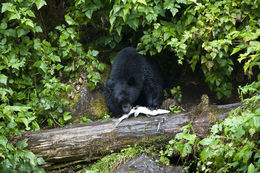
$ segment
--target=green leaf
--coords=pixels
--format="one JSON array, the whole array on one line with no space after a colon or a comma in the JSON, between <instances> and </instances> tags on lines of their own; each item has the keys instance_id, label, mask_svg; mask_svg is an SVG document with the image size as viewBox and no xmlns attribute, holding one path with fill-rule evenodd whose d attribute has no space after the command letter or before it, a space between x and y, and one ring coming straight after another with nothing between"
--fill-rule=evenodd
<instances>
[{"instance_id":1,"label":"green leaf","mask_svg":"<svg viewBox=\"0 0 260 173\"><path fill-rule=\"evenodd\" d=\"M31 109L31 107L25 106L6 106L3 112L6 113L8 111L19 111L17 112L24 111L29 111L27 110Z\"/></svg>"},{"instance_id":2,"label":"green leaf","mask_svg":"<svg viewBox=\"0 0 260 173\"><path fill-rule=\"evenodd\" d=\"M240 51L242 49L239 47L235 47L237 48L234 48L231 54L232 55Z\"/></svg>"},{"instance_id":3,"label":"green leaf","mask_svg":"<svg viewBox=\"0 0 260 173\"><path fill-rule=\"evenodd\" d=\"M94 50L90 53L95 57L100 53L98 51Z\"/></svg>"},{"instance_id":4,"label":"green leaf","mask_svg":"<svg viewBox=\"0 0 260 173\"><path fill-rule=\"evenodd\" d=\"M8 77L3 74L0 74L0 83L4 84L5 86L7 83L7 81Z\"/></svg>"},{"instance_id":5,"label":"green leaf","mask_svg":"<svg viewBox=\"0 0 260 173\"><path fill-rule=\"evenodd\" d=\"M55 69L59 71L59 70L63 68L63 67L65 67L60 64L59 64L55 66Z\"/></svg>"},{"instance_id":6,"label":"green leaf","mask_svg":"<svg viewBox=\"0 0 260 173\"><path fill-rule=\"evenodd\" d=\"M201 159L203 162L207 159L213 155L213 154L209 147L205 147L207 148L204 148L200 154Z\"/></svg>"},{"instance_id":7,"label":"green leaf","mask_svg":"<svg viewBox=\"0 0 260 173\"><path fill-rule=\"evenodd\" d=\"M65 112L63 115L63 119L66 121L70 120L72 117L70 114L70 112Z\"/></svg>"},{"instance_id":8,"label":"green leaf","mask_svg":"<svg viewBox=\"0 0 260 173\"><path fill-rule=\"evenodd\" d=\"M99 71L104 72L105 66L105 64L101 63L99 63L98 68Z\"/></svg>"},{"instance_id":9,"label":"green leaf","mask_svg":"<svg viewBox=\"0 0 260 173\"><path fill-rule=\"evenodd\" d=\"M51 127L52 127L53 123L53 120L49 118L47 121L48 122L48 126Z\"/></svg>"},{"instance_id":10,"label":"green leaf","mask_svg":"<svg viewBox=\"0 0 260 173\"><path fill-rule=\"evenodd\" d=\"M68 15L70 14L66 14L65 17L65 21L70 25L74 25L75 23L75 21Z\"/></svg>"},{"instance_id":11,"label":"green leaf","mask_svg":"<svg viewBox=\"0 0 260 173\"><path fill-rule=\"evenodd\" d=\"M18 19L22 18L21 17L20 13L19 12L15 10L15 12L11 13L9 20Z\"/></svg>"},{"instance_id":12,"label":"green leaf","mask_svg":"<svg viewBox=\"0 0 260 173\"><path fill-rule=\"evenodd\" d=\"M233 50L231 54L232 55L247 47L246 45L242 44L240 45L236 46L238 47L233 48Z\"/></svg>"},{"instance_id":13,"label":"green leaf","mask_svg":"<svg viewBox=\"0 0 260 173\"><path fill-rule=\"evenodd\" d=\"M116 21L116 17L114 16L115 15L111 16L109 20L111 25L109 32L111 32L113 30L115 19Z\"/></svg>"},{"instance_id":14,"label":"green leaf","mask_svg":"<svg viewBox=\"0 0 260 173\"><path fill-rule=\"evenodd\" d=\"M36 26L35 29L36 32L42 32L42 28L40 26Z\"/></svg>"},{"instance_id":15,"label":"green leaf","mask_svg":"<svg viewBox=\"0 0 260 173\"><path fill-rule=\"evenodd\" d=\"M174 149L175 149L181 153L182 153L182 152L184 145L180 142L178 142L174 144Z\"/></svg>"},{"instance_id":16,"label":"green leaf","mask_svg":"<svg viewBox=\"0 0 260 173\"><path fill-rule=\"evenodd\" d=\"M7 29L7 23L2 21L0 25L0 29L4 29L3 30Z\"/></svg>"},{"instance_id":17,"label":"green leaf","mask_svg":"<svg viewBox=\"0 0 260 173\"><path fill-rule=\"evenodd\" d=\"M35 4L36 4L38 10L43 6L48 4L44 1L46 0L35 0Z\"/></svg>"},{"instance_id":18,"label":"green leaf","mask_svg":"<svg viewBox=\"0 0 260 173\"><path fill-rule=\"evenodd\" d=\"M4 13L6 11L13 11L13 8L11 7L15 6L11 3L2 3L2 7L1 12Z\"/></svg>"},{"instance_id":19,"label":"green leaf","mask_svg":"<svg viewBox=\"0 0 260 173\"><path fill-rule=\"evenodd\" d=\"M216 52L211 52L210 54L212 58L212 60L214 60L217 54Z\"/></svg>"},{"instance_id":20,"label":"green leaf","mask_svg":"<svg viewBox=\"0 0 260 173\"><path fill-rule=\"evenodd\" d=\"M145 5L147 5L146 1L144 0L138 0L136 1Z\"/></svg>"},{"instance_id":21,"label":"green leaf","mask_svg":"<svg viewBox=\"0 0 260 173\"><path fill-rule=\"evenodd\" d=\"M121 25L117 27L116 30L119 36L120 35L121 35L122 26Z\"/></svg>"},{"instance_id":22,"label":"green leaf","mask_svg":"<svg viewBox=\"0 0 260 173\"><path fill-rule=\"evenodd\" d=\"M133 29L136 30L137 29L139 24L139 20L136 18L130 20L126 23Z\"/></svg>"},{"instance_id":23,"label":"green leaf","mask_svg":"<svg viewBox=\"0 0 260 173\"><path fill-rule=\"evenodd\" d=\"M0 136L0 145L1 145L6 148L6 147L8 140L5 136L1 135Z\"/></svg>"},{"instance_id":24,"label":"green leaf","mask_svg":"<svg viewBox=\"0 0 260 173\"><path fill-rule=\"evenodd\" d=\"M202 145L207 145L211 144L214 140L211 138L205 138L198 143Z\"/></svg>"},{"instance_id":25,"label":"green leaf","mask_svg":"<svg viewBox=\"0 0 260 173\"><path fill-rule=\"evenodd\" d=\"M45 62L41 61L39 68L42 69L42 70L45 74L47 71L47 64Z\"/></svg>"},{"instance_id":26,"label":"green leaf","mask_svg":"<svg viewBox=\"0 0 260 173\"><path fill-rule=\"evenodd\" d=\"M96 85L92 82L89 83L90 87L90 91L93 91L95 89Z\"/></svg>"},{"instance_id":27,"label":"green leaf","mask_svg":"<svg viewBox=\"0 0 260 173\"><path fill-rule=\"evenodd\" d=\"M254 173L255 172L255 168L253 164L251 163L248 168L248 173Z\"/></svg>"},{"instance_id":28,"label":"green leaf","mask_svg":"<svg viewBox=\"0 0 260 173\"><path fill-rule=\"evenodd\" d=\"M94 10L90 9L86 11L85 14L89 19L91 19L93 12L93 11Z\"/></svg>"},{"instance_id":29,"label":"green leaf","mask_svg":"<svg viewBox=\"0 0 260 173\"><path fill-rule=\"evenodd\" d=\"M26 25L31 27L34 28L34 24L32 20L27 20L25 23Z\"/></svg>"},{"instance_id":30,"label":"green leaf","mask_svg":"<svg viewBox=\"0 0 260 173\"><path fill-rule=\"evenodd\" d=\"M27 30L22 29L24 28L20 28L17 30L17 34L19 38L20 37L27 34L28 33L30 32Z\"/></svg>"},{"instance_id":31,"label":"green leaf","mask_svg":"<svg viewBox=\"0 0 260 173\"><path fill-rule=\"evenodd\" d=\"M17 148L19 149L23 149L27 147L29 145L23 140L21 141L19 141L16 145Z\"/></svg>"},{"instance_id":32,"label":"green leaf","mask_svg":"<svg viewBox=\"0 0 260 173\"><path fill-rule=\"evenodd\" d=\"M27 150L26 150L23 152L25 157L30 160L30 164L35 165L36 165L36 161L35 163L36 159L35 161L36 157L31 151Z\"/></svg>"},{"instance_id":33,"label":"green leaf","mask_svg":"<svg viewBox=\"0 0 260 173\"><path fill-rule=\"evenodd\" d=\"M212 126L211 131L213 134L217 134L218 132L222 130L222 124L216 124Z\"/></svg>"},{"instance_id":34,"label":"green leaf","mask_svg":"<svg viewBox=\"0 0 260 173\"><path fill-rule=\"evenodd\" d=\"M2 154L2 151L0 154L0 159L1 157L4 161L5 158L5 155ZM3 162L2 161L2 163L3 163Z\"/></svg>"},{"instance_id":35,"label":"green leaf","mask_svg":"<svg viewBox=\"0 0 260 173\"><path fill-rule=\"evenodd\" d=\"M42 157L38 157L40 158L37 158L37 163L40 165L42 165L46 163Z\"/></svg>"},{"instance_id":36,"label":"green leaf","mask_svg":"<svg viewBox=\"0 0 260 173\"><path fill-rule=\"evenodd\" d=\"M185 134L184 132L183 137L184 139L189 140L195 140L193 139L197 136L195 134L191 135L192 134Z\"/></svg>"},{"instance_id":37,"label":"green leaf","mask_svg":"<svg viewBox=\"0 0 260 173\"><path fill-rule=\"evenodd\" d=\"M179 10L176 8L171 8L170 10L171 12L173 17L176 15Z\"/></svg>"},{"instance_id":38,"label":"green leaf","mask_svg":"<svg viewBox=\"0 0 260 173\"><path fill-rule=\"evenodd\" d=\"M15 122L11 122L9 123L8 123L7 127L11 129L15 128L16 126L17 128L17 123Z\"/></svg>"},{"instance_id":39,"label":"green leaf","mask_svg":"<svg viewBox=\"0 0 260 173\"><path fill-rule=\"evenodd\" d=\"M171 36L169 32L165 32L164 35L164 39L162 40L167 41L170 37Z\"/></svg>"},{"instance_id":40,"label":"green leaf","mask_svg":"<svg viewBox=\"0 0 260 173\"><path fill-rule=\"evenodd\" d=\"M35 121L33 121L32 124L32 129L35 130L40 130L39 124Z\"/></svg>"},{"instance_id":41,"label":"green leaf","mask_svg":"<svg viewBox=\"0 0 260 173\"><path fill-rule=\"evenodd\" d=\"M13 29L7 29L5 33L6 36L16 37L16 31Z\"/></svg>"},{"instance_id":42,"label":"green leaf","mask_svg":"<svg viewBox=\"0 0 260 173\"><path fill-rule=\"evenodd\" d=\"M51 55L51 60L54 62L61 62L61 60L59 56L53 55L52 57Z\"/></svg>"},{"instance_id":43,"label":"green leaf","mask_svg":"<svg viewBox=\"0 0 260 173\"><path fill-rule=\"evenodd\" d=\"M245 131L244 131L242 126L241 126L237 128L235 133L234 134L235 137L237 138L241 138L245 133Z\"/></svg>"},{"instance_id":44,"label":"green leaf","mask_svg":"<svg viewBox=\"0 0 260 173\"><path fill-rule=\"evenodd\" d=\"M187 2L187 0L176 0L176 2L186 4Z\"/></svg>"},{"instance_id":45,"label":"green leaf","mask_svg":"<svg viewBox=\"0 0 260 173\"><path fill-rule=\"evenodd\" d=\"M58 120L58 121L62 126L65 122L64 118L60 117Z\"/></svg>"},{"instance_id":46,"label":"green leaf","mask_svg":"<svg viewBox=\"0 0 260 173\"><path fill-rule=\"evenodd\" d=\"M24 124L26 127L27 129L29 126L28 127L29 123L29 122L27 118L22 117L22 118L19 119L24 123Z\"/></svg>"},{"instance_id":47,"label":"green leaf","mask_svg":"<svg viewBox=\"0 0 260 173\"><path fill-rule=\"evenodd\" d=\"M33 11L29 10L25 13L27 13L29 17L31 17L35 18L35 15Z\"/></svg>"},{"instance_id":48,"label":"green leaf","mask_svg":"<svg viewBox=\"0 0 260 173\"><path fill-rule=\"evenodd\" d=\"M41 49L41 43L40 39L36 38L35 40L34 38L34 46L33 44L34 49L40 51Z\"/></svg>"},{"instance_id":49,"label":"green leaf","mask_svg":"<svg viewBox=\"0 0 260 173\"><path fill-rule=\"evenodd\" d=\"M183 158L184 157L185 157L192 152L192 148L190 144L186 143L185 143L181 154Z\"/></svg>"}]
</instances>

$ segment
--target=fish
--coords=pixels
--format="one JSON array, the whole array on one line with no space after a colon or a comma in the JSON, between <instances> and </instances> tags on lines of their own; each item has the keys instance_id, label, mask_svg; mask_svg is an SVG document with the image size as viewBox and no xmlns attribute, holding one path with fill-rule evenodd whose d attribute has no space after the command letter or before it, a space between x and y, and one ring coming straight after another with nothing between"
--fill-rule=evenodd
<instances>
[{"instance_id":1,"label":"fish","mask_svg":"<svg viewBox=\"0 0 260 173\"><path fill-rule=\"evenodd\" d=\"M140 114L144 114L149 117L152 116L154 116L162 114L166 114L170 112L169 110L160 109L156 109L152 110L146 107L142 106L136 106L132 108L129 113L121 115L123 116L121 117L116 121L115 125L118 126L123 120L128 119L130 115L134 114L134 117L136 117Z\"/></svg>"}]
</instances>

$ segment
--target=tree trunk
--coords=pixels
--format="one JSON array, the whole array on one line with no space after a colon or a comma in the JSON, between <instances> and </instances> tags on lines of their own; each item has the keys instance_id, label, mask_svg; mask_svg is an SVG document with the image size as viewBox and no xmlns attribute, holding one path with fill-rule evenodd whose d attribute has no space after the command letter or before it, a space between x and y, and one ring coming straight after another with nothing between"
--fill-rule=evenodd
<instances>
[{"instance_id":1,"label":"tree trunk","mask_svg":"<svg viewBox=\"0 0 260 173\"><path fill-rule=\"evenodd\" d=\"M212 113L205 111L194 117L194 111L191 112L175 114L168 114L152 117L140 116L136 118L131 117L128 119L123 121L115 128L115 121L118 119L113 119L96 122L73 125L68 127L32 132L24 132L21 137L15 139L14 142L22 139L27 141L29 149L38 156L43 157L46 162L47 162L46 167L57 168L67 166L71 164L98 159L111 152L112 151L117 151L128 146L133 146L138 143L144 142L153 139L161 139L155 142L157 146L166 142L166 140L173 138L176 133L180 132L180 128L193 120L193 125L196 131L196 134L200 136L204 136L208 134L208 128L211 122L210 117ZM240 104L231 104L224 106L215 106L222 110L213 116L223 120L231 109L240 106Z\"/></svg>"}]
</instances>

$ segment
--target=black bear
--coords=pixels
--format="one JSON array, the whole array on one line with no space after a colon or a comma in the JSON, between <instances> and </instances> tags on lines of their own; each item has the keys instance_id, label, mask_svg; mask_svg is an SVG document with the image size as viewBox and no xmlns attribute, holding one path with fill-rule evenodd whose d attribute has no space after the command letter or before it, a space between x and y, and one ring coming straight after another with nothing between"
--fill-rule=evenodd
<instances>
[{"instance_id":1,"label":"black bear","mask_svg":"<svg viewBox=\"0 0 260 173\"><path fill-rule=\"evenodd\" d=\"M135 48L129 47L123 49L119 52L115 58L110 75L110 79L106 79L106 85L104 91L105 98L109 109L115 117L119 117L123 114L127 113L131 110L133 106L139 105L143 106L147 106L151 108L158 108L161 104L163 100L164 79L157 65L154 60L150 57L144 56L138 53Z\"/></svg>"}]
</instances>

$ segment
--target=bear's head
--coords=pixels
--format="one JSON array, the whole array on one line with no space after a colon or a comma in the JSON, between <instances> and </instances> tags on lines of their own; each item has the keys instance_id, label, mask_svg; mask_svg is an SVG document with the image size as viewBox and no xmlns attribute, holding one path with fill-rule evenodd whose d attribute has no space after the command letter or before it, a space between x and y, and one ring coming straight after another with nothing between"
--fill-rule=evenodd
<instances>
[{"instance_id":1,"label":"bear's head","mask_svg":"<svg viewBox=\"0 0 260 173\"><path fill-rule=\"evenodd\" d=\"M136 102L138 99L140 95L141 89L142 91L142 86L141 82L137 81L136 81L134 77L130 77L126 80L121 80L107 79L106 81L106 85L110 88L112 89L112 97L114 97L113 99L115 100L119 108L124 114L129 113L133 106L135 106Z\"/></svg>"}]
</instances>

